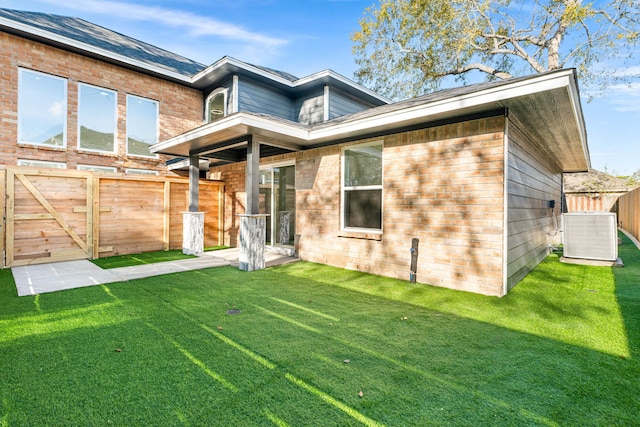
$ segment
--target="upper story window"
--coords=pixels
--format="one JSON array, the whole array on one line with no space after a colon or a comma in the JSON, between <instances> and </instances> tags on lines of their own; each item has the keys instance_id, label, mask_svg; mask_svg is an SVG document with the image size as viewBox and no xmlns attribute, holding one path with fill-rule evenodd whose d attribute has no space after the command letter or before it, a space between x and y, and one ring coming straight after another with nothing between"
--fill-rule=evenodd
<instances>
[{"instance_id":1,"label":"upper story window","mask_svg":"<svg viewBox=\"0 0 640 427\"><path fill-rule=\"evenodd\" d=\"M132 95L127 95L127 154L148 157L156 157L149 150L150 146L158 142L159 128L159 102L148 99Z\"/></svg>"},{"instance_id":2,"label":"upper story window","mask_svg":"<svg viewBox=\"0 0 640 427\"><path fill-rule=\"evenodd\" d=\"M18 108L18 143L65 148L67 140L67 80L62 78L24 69L19 69Z\"/></svg>"},{"instance_id":3,"label":"upper story window","mask_svg":"<svg viewBox=\"0 0 640 427\"><path fill-rule=\"evenodd\" d=\"M341 184L342 214L342 228L367 231L382 231L382 159L383 145L380 141L342 148L342 180Z\"/></svg>"},{"instance_id":4,"label":"upper story window","mask_svg":"<svg viewBox=\"0 0 640 427\"><path fill-rule=\"evenodd\" d=\"M227 115L227 95L228 91L225 87L225 89L218 89L213 92L207 97L206 106L206 122L210 123L220 119Z\"/></svg>"},{"instance_id":5,"label":"upper story window","mask_svg":"<svg viewBox=\"0 0 640 427\"><path fill-rule=\"evenodd\" d=\"M115 91L80 83L78 87L79 91L78 108L78 148L93 151L116 153L117 107L117 94Z\"/></svg>"}]
</instances>

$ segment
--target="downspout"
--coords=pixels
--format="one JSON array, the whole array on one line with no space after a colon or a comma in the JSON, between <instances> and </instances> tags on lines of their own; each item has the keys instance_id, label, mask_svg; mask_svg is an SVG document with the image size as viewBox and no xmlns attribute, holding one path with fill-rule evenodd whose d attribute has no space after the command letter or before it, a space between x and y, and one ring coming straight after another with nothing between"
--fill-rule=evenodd
<instances>
[{"instance_id":1,"label":"downspout","mask_svg":"<svg viewBox=\"0 0 640 427\"><path fill-rule=\"evenodd\" d=\"M508 109L505 109L504 144L503 148L504 152L503 158L504 160L503 169L503 252L502 260L503 262L502 268L503 272L502 276L503 287L502 292L502 296L506 295L508 291L508 250L509 210L508 201L509 195L508 191L509 171L509 158L510 154L509 149L509 113Z\"/></svg>"}]
</instances>

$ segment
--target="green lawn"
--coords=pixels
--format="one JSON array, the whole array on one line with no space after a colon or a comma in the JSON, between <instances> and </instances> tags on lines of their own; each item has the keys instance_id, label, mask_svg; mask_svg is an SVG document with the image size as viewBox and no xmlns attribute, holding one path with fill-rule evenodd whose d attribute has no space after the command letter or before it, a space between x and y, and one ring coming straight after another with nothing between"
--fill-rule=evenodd
<instances>
[{"instance_id":1,"label":"green lawn","mask_svg":"<svg viewBox=\"0 0 640 427\"><path fill-rule=\"evenodd\" d=\"M196 258L196 255L187 255L182 253L182 250L171 250L169 251L155 251L136 254L119 255L101 258L92 260L93 263L104 269L116 268L163 262ZM229 248L226 246L213 246L204 248L207 251L212 251Z\"/></svg>"},{"instance_id":2,"label":"green lawn","mask_svg":"<svg viewBox=\"0 0 640 427\"><path fill-rule=\"evenodd\" d=\"M77 425L296 426L563 425L640 425L640 252L625 238L619 252L627 267L620 269L559 264L557 255L552 255L503 299L446 290L303 262L250 273L227 267L175 274L17 299L9 270L0 272L0 426ZM231 309L241 310L241 314L226 314Z\"/></svg>"}]
</instances>

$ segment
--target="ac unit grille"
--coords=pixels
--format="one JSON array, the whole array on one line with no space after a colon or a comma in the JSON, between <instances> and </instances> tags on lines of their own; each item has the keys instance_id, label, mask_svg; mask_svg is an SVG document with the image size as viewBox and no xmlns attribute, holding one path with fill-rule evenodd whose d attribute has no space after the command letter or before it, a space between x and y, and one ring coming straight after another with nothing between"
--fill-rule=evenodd
<instances>
[{"instance_id":1,"label":"ac unit grille","mask_svg":"<svg viewBox=\"0 0 640 427\"><path fill-rule=\"evenodd\" d=\"M570 258L575 258L597 260L615 261L618 256L617 233L617 222L615 213L587 212L583 213L573 213L563 214L564 234L563 232L564 256Z\"/></svg>"}]
</instances>

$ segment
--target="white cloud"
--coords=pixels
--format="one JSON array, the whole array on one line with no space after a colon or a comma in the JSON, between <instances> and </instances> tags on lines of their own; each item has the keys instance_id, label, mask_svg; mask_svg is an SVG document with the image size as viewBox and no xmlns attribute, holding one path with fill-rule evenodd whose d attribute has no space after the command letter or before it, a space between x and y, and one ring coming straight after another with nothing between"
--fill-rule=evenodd
<instances>
[{"instance_id":1,"label":"white cloud","mask_svg":"<svg viewBox=\"0 0 640 427\"><path fill-rule=\"evenodd\" d=\"M266 35L246 29L240 26L189 12L159 7L153 7L118 1L88 0L70 0L64 3L64 7L79 11L102 14L125 19L152 22L174 28L184 29L191 35L195 37L208 36L216 36L236 41L254 43L267 47L272 48L287 44L287 40ZM59 0L43 0L48 3L60 5Z\"/></svg>"},{"instance_id":2,"label":"white cloud","mask_svg":"<svg viewBox=\"0 0 640 427\"><path fill-rule=\"evenodd\" d=\"M607 97L609 98L614 110L621 112L640 112L640 81L628 84L620 84L612 85L609 89L609 93Z\"/></svg>"},{"instance_id":3,"label":"white cloud","mask_svg":"<svg viewBox=\"0 0 640 427\"><path fill-rule=\"evenodd\" d=\"M48 111L50 112L52 116L56 117L61 115L66 112L65 103L62 101L58 102L55 102L50 106Z\"/></svg>"}]
</instances>

